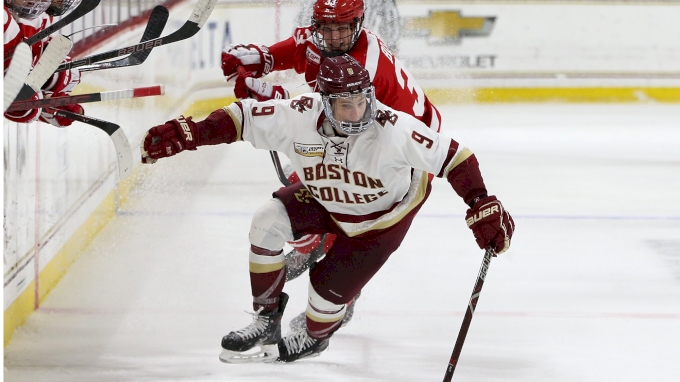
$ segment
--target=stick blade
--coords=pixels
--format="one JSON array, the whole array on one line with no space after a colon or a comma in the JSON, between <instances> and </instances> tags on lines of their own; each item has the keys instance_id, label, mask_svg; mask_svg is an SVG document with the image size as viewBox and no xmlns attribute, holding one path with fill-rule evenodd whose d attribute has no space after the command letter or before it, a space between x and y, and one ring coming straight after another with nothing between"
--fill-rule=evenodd
<instances>
[{"instance_id":1,"label":"stick blade","mask_svg":"<svg viewBox=\"0 0 680 382\"><path fill-rule=\"evenodd\" d=\"M26 79L24 86L15 100L22 101L28 99L41 89L42 85L53 75L64 59L70 52L73 44L71 40L61 35L56 35L55 34L37 63Z\"/></svg>"},{"instance_id":2,"label":"stick blade","mask_svg":"<svg viewBox=\"0 0 680 382\"><path fill-rule=\"evenodd\" d=\"M3 112L6 112L12 102L17 96L21 90L30 72L32 64L32 53L29 45L22 42L16 48L6 75L4 77Z\"/></svg>"},{"instance_id":3,"label":"stick blade","mask_svg":"<svg viewBox=\"0 0 680 382\"><path fill-rule=\"evenodd\" d=\"M118 166L119 180L123 180L129 176L133 168L133 160L131 147L122 129L118 128L111 136L118 158Z\"/></svg>"}]
</instances>

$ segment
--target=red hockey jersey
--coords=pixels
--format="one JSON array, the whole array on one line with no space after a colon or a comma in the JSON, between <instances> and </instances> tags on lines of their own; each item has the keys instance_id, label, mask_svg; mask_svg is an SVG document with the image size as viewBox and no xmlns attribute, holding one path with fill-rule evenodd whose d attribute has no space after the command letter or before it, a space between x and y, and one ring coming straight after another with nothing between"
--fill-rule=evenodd
<instances>
[{"instance_id":1,"label":"red hockey jersey","mask_svg":"<svg viewBox=\"0 0 680 382\"><path fill-rule=\"evenodd\" d=\"M376 92L376 98L384 104L394 109L410 114L437 132L440 132L441 117L437 109L431 103L410 73L377 36L368 29L363 28L357 41L348 54L352 56L368 70ZM296 29L293 36L270 47L269 51L274 57L274 70L295 69L296 73L304 74L306 80L310 87L316 91L316 79L323 57L312 41L310 27L301 27Z\"/></svg>"}]
</instances>

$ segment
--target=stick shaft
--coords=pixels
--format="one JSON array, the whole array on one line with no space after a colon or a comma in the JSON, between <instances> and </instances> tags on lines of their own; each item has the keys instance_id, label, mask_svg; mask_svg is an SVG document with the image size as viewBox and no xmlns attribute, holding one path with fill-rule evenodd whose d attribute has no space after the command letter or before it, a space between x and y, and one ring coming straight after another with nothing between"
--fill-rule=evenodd
<instances>
[{"instance_id":1,"label":"stick shaft","mask_svg":"<svg viewBox=\"0 0 680 382\"><path fill-rule=\"evenodd\" d=\"M167 36L154 39L124 48L101 53L68 62L63 64L58 67L57 71L62 71L91 64L121 56L152 49L156 47L187 39L198 33L212 11L217 0L199 0L191 15L181 28Z\"/></svg>"},{"instance_id":2,"label":"stick shaft","mask_svg":"<svg viewBox=\"0 0 680 382\"><path fill-rule=\"evenodd\" d=\"M454 372L463 347L464 342L481 292L491 259L494 253L493 249L487 249L485 253L471 297L458 335L449 363L444 378L444 382L450 382Z\"/></svg>"},{"instance_id":3,"label":"stick shaft","mask_svg":"<svg viewBox=\"0 0 680 382\"><path fill-rule=\"evenodd\" d=\"M162 95L164 94L164 85L155 85L155 86L103 92L68 96L55 97L32 101L14 101L7 110L11 111L17 111L51 107L51 108L73 104L78 104L123 99Z\"/></svg>"}]
</instances>

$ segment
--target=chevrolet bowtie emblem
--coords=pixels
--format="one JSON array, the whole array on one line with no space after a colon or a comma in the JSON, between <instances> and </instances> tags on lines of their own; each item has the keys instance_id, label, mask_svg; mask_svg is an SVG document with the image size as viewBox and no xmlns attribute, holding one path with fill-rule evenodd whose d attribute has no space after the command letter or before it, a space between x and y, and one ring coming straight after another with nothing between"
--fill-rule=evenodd
<instances>
[{"instance_id":1,"label":"chevrolet bowtie emblem","mask_svg":"<svg viewBox=\"0 0 680 382\"><path fill-rule=\"evenodd\" d=\"M434 44L460 44L462 37L484 37L489 36L495 22L496 17L462 17L460 11L452 11L443 10L439 11L430 11L428 17L418 17L406 18L404 25L404 36L421 37L427 37L429 43Z\"/></svg>"}]
</instances>

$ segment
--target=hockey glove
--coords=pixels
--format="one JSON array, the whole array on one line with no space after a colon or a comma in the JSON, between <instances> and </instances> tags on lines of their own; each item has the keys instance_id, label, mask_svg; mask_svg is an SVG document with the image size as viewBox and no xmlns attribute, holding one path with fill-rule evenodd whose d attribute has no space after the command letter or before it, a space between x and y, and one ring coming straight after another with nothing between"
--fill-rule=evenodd
<instances>
[{"instance_id":1,"label":"hockey glove","mask_svg":"<svg viewBox=\"0 0 680 382\"><path fill-rule=\"evenodd\" d=\"M179 118L171 120L162 125L154 126L147 132L140 145L142 159L142 163L153 164L160 158L173 156L178 153L185 150L196 150L198 135L198 130L195 122L192 121L192 117L185 118L181 115Z\"/></svg>"},{"instance_id":2,"label":"hockey glove","mask_svg":"<svg viewBox=\"0 0 680 382\"><path fill-rule=\"evenodd\" d=\"M60 93L59 95L67 95L79 84L81 79L80 70L76 68L68 70L55 73L43 86L42 89L45 93L45 97L48 98L53 94ZM63 63L71 62L71 58L67 56L64 60Z\"/></svg>"},{"instance_id":3,"label":"hockey glove","mask_svg":"<svg viewBox=\"0 0 680 382\"><path fill-rule=\"evenodd\" d=\"M74 113L84 115L84 108L79 104L72 104L70 105L60 106L53 109L44 109L40 115L40 121L45 122L57 127L64 127L72 125L73 120L55 115L55 109L69 111ZM62 96L66 94L59 94L56 96Z\"/></svg>"},{"instance_id":4,"label":"hockey glove","mask_svg":"<svg viewBox=\"0 0 680 382\"><path fill-rule=\"evenodd\" d=\"M495 196L487 196L477 201L476 201L472 208L467 210L466 219L468 227L472 230L478 246L483 250L490 246L494 249L496 254L501 254L509 248L511 239L514 231L514 222L512 218Z\"/></svg>"},{"instance_id":5,"label":"hockey glove","mask_svg":"<svg viewBox=\"0 0 680 382\"><path fill-rule=\"evenodd\" d=\"M41 113L42 109L30 109L32 110L14 111L10 112L6 112L4 115L8 120L19 123L28 123L36 121L39 117ZM43 99L43 93L39 91L32 96L29 100L33 101Z\"/></svg>"},{"instance_id":6,"label":"hockey glove","mask_svg":"<svg viewBox=\"0 0 680 382\"><path fill-rule=\"evenodd\" d=\"M227 46L222 53L222 68L224 76L230 81L237 73L238 66L242 66L256 78L262 77L269 73L273 68L274 64L274 59L266 46L251 44L246 46L241 44Z\"/></svg>"},{"instance_id":7,"label":"hockey glove","mask_svg":"<svg viewBox=\"0 0 680 382\"><path fill-rule=\"evenodd\" d=\"M271 83L247 76L237 76L234 91L235 96L239 99L250 98L254 98L260 101L264 101L272 99L289 99L289 92L279 85L272 85Z\"/></svg>"}]
</instances>

